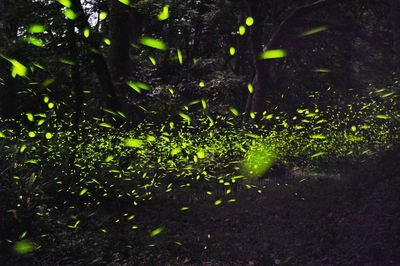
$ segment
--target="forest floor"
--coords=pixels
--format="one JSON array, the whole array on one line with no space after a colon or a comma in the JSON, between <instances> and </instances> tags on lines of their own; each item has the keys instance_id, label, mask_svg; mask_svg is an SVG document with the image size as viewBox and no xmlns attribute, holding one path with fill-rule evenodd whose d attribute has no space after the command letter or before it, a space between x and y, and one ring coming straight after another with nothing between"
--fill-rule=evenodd
<instances>
[{"instance_id":1,"label":"forest floor","mask_svg":"<svg viewBox=\"0 0 400 266\"><path fill-rule=\"evenodd\" d=\"M143 205L135 214L130 223L115 223L116 218L123 217L123 213L129 213L121 206L112 206L97 210L89 215L82 214L81 223L76 229L66 230L68 213L54 211L49 217L46 230L53 232L46 238L41 240L41 248L31 254L10 258L8 265L372 265L400 265L400 185L398 172L390 178L381 178L365 169L360 168L352 171L358 173L355 179L354 174L340 179L326 178L322 179L312 178L301 181L294 179L276 181L264 184L265 188L259 191L255 189L245 189L231 193L228 197L224 197L221 204L215 205L216 197L206 197L198 198L194 195L188 199L187 195L176 193L174 197L159 197ZM158 235L148 235L156 228L161 228ZM132 229L132 224L136 224L140 229ZM236 202L227 202L232 198L236 198ZM182 211L183 205L190 208Z\"/></svg>"}]
</instances>

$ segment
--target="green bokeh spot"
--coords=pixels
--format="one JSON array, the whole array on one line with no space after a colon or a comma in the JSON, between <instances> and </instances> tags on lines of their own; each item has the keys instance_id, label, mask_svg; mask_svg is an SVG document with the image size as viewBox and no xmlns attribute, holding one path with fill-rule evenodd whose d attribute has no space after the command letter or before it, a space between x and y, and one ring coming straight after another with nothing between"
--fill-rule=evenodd
<instances>
[{"instance_id":1,"label":"green bokeh spot","mask_svg":"<svg viewBox=\"0 0 400 266\"><path fill-rule=\"evenodd\" d=\"M26 254L32 252L34 248L34 246L31 242L24 240L23 240L15 243L13 250L18 254Z\"/></svg>"},{"instance_id":2,"label":"green bokeh spot","mask_svg":"<svg viewBox=\"0 0 400 266\"><path fill-rule=\"evenodd\" d=\"M273 166L277 159L277 155L275 151L270 146L266 145L260 145L249 150L245 158L242 163L242 170L245 176L252 178L256 178L260 177L264 174Z\"/></svg>"}]
</instances>

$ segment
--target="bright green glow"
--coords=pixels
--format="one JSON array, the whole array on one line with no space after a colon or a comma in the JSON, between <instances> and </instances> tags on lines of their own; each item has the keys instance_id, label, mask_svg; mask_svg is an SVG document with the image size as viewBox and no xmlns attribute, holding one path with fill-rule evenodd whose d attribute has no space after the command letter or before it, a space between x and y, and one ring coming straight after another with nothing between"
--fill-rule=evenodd
<instances>
[{"instance_id":1,"label":"bright green glow","mask_svg":"<svg viewBox=\"0 0 400 266\"><path fill-rule=\"evenodd\" d=\"M235 55L236 51L237 50L233 47L230 47L229 52L231 56Z\"/></svg>"},{"instance_id":2,"label":"bright green glow","mask_svg":"<svg viewBox=\"0 0 400 266\"><path fill-rule=\"evenodd\" d=\"M179 62L182 66L183 63L183 59L182 54L180 49L177 49L177 54Z\"/></svg>"},{"instance_id":3,"label":"bright green glow","mask_svg":"<svg viewBox=\"0 0 400 266\"><path fill-rule=\"evenodd\" d=\"M205 152L202 150L201 150L196 153L196 154L199 159L201 159L205 158Z\"/></svg>"},{"instance_id":4,"label":"bright green glow","mask_svg":"<svg viewBox=\"0 0 400 266\"><path fill-rule=\"evenodd\" d=\"M327 27L318 27L311 29L301 34L301 36L307 36L322 32L327 30Z\"/></svg>"},{"instance_id":5,"label":"bright green glow","mask_svg":"<svg viewBox=\"0 0 400 266\"><path fill-rule=\"evenodd\" d=\"M52 138L53 136L53 134L49 132L48 131L45 135L46 139L48 139L48 140Z\"/></svg>"},{"instance_id":6,"label":"bright green glow","mask_svg":"<svg viewBox=\"0 0 400 266\"><path fill-rule=\"evenodd\" d=\"M85 38L88 38L90 34L90 29L89 28L85 28L83 32Z\"/></svg>"},{"instance_id":7,"label":"bright green glow","mask_svg":"<svg viewBox=\"0 0 400 266\"><path fill-rule=\"evenodd\" d=\"M214 203L215 206L217 206L221 204L222 202L223 201L219 199L220 200L216 200Z\"/></svg>"},{"instance_id":8,"label":"bright green glow","mask_svg":"<svg viewBox=\"0 0 400 266\"><path fill-rule=\"evenodd\" d=\"M241 25L239 28L239 33L242 37L246 32L246 30L245 26Z\"/></svg>"},{"instance_id":9,"label":"bright green glow","mask_svg":"<svg viewBox=\"0 0 400 266\"><path fill-rule=\"evenodd\" d=\"M181 147L177 147L175 148L171 151L171 155L174 156L182 152L182 148Z\"/></svg>"},{"instance_id":10,"label":"bright green glow","mask_svg":"<svg viewBox=\"0 0 400 266\"><path fill-rule=\"evenodd\" d=\"M332 71L329 69L323 68L322 68L315 69L315 72L324 73L329 73Z\"/></svg>"},{"instance_id":11,"label":"bright green glow","mask_svg":"<svg viewBox=\"0 0 400 266\"><path fill-rule=\"evenodd\" d=\"M65 13L64 13L67 18L71 20L75 20L77 18L77 14L71 9L69 9L69 8L65 10Z\"/></svg>"},{"instance_id":12,"label":"bright green glow","mask_svg":"<svg viewBox=\"0 0 400 266\"><path fill-rule=\"evenodd\" d=\"M105 44L109 46L111 43L110 39L106 38L104 38L103 41Z\"/></svg>"},{"instance_id":13,"label":"bright green glow","mask_svg":"<svg viewBox=\"0 0 400 266\"><path fill-rule=\"evenodd\" d=\"M152 65L156 65L156 61L154 57L150 56L149 57L150 62L151 60Z\"/></svg>"},{"instance_id":14,"label":"bright green glow","mask_svg":"<svg viewBox=\"0 0 400 266\"><path fill-rule=\"evenodd\" d=\"M234 113L234 116L238 116L239 115L239 111L235 108L233 107L229 107L229 111L230 110L233 115Z\"/></svg>"},{"instance_id":15,"label":"bright green glow","mask_svg":"<svg viewBox=\"0 0 400 266\"><path fill-rule=\"evenodd\" d=\"M6 135L2 132L0 132L0 138L6 138Z\"/></svg>"},{"instance_id":16,"label":"bright green glow","mask_svg":"<svg viewBox=\"0 0 400 266\"><path fill-rule=\"evenodd\" d=\"M201 101L203 109L206 109L207 108L207 104L205 100L203 99L201 99Z\"/></svg>"},{"instance_id":17,"label":"bright green glow","mask_svg":"<svg viewBox=\"0 0 400 266\"><path fill-rule=\"evenodd\" d=\"M124 146L134 148L142 148L143 146L143 141L138 139L128 138L124 140Z\"/></svg>"},{"instance_id":18,"label":"bright green glow","mask_svg":"<svg viewBox=\"0 0 400 266\"><path fill-rule=\"evenodd\" d=\"M26 115L28 120L31 122L35 121L34 120L34 117L32 113L27 113Z\"/></svg>"},{"instance_id":19,"label":"bright green glow","mask_svg":"<svg viewBox=\"0 0 400 266\"><path fill-rule=\"evenodd\" d=\"M170 15L169 12L169 5L165 5L163 8L163 9L158 16L158 20L161 21L168 19Z\"/></svg>"},{"instance_id":20,"label":"bright green glow","mask_svg":"<svg viewBox=\"0 0 400 266\"><path fill-rule=\"evenodd\" d=\"M100 19L101 21L106 19L108 15L108 13L104 11L103 10L100 14Z\"/></svg>"},{"instance_id":21,"label":"bright green glow","mask_svg":"<svg viewBox=\"0 0 400 266\"><path fill-rule=\"evenodd\" d=\"M36 33L43 33L46 29L44 25L38 24L33 24L28 27L28 32L33 34Z\"/></svg>"},{"instance_id":22,"label":"bright green glow","mask_svg":"<svg viewBox=\"0 0 400 266\"><path fill-rule=\"evenodd\" d=\"M260 177L270 169L277 160L277 153L268 145L264 144L252 148L247 154L242 164L242 169L245 175L251 178L256 178Z\"/></svg>"},{"instance_id":23,"label":"bright green glow","mask_svg":"<svg viewBox=\"0 0 400 266\"><path fill-rule=\"evenodd\" d=\"M141 93L141 90L135 82L129 81L128 80L127 85L137 92L137 93Z\"/></svg>"},{"instance_id":24,"label":"bright green glow","mask_svg":"<svg viewBox=\"0 0 400 266\"><path fill-rule=\"evenodd\" d=\"M164 230L162 229L164 228L160 227L156 229L152 231L151 230L150 236L153 237L158 235Z\"/></svg>"},{"instance_id":25,"label":"bright green glow","mask_svg":"<svg viewBox=\"0 0 400 266\"><path fill-rule=\"evenodd\" d=\"M205 85L204 81L201 81L199 84L199 85L201 88L205 87Z\"/></svg>"},{"instance_id":26,"label":"bright green glow","mask_svg":"<svg viewBox=\"0 0 400 266\"><path fill-rule=\"evenodd\" d=\"M179 115L180 116L188 123L190 123L191 119L190 116L184 113L180 112Z\"/></svg>"},{"instance_id":27,"label":"bright green glow","mask_svg":"<svg viewBox=\"0 0 400 266\"><path fill-rule=\"evenodd\" d=\"M77 64L73 61L65 58L61 58L60 60L59 58L59 62L61 62L61 63L73 66Z\"/></svg>"},{"instance_id":28,"label":"bright green glow","mask_svg":"<svg viewBox=\"0 0 400 266\"><path fill-rule=\"evenodd\" d=\"M26 38L25 37L25 41L30 44L35 45L33 46L43 47L45 46L42 40L31 36L30 36Z\"/></svg>"},{"instance_id":29,"label":"bright green glow","mask_svg":"<svg viewBox=\"0 0 400 266\"><path fill-rule=\"evenodd\" d=\"M84 188L80 191L79 196L80 196L84 195L87 191L87 188Z\"/></svg>"},{"instance_id":30,"label":"bright green glow","mask_svg":"<svg viewBox=\"0 0 400 266\"><path fill-rule=\"evenodd\" d=\"M20 76L25 77L27 73L27 68L22 64L16 60L14 59L7 58L7 57L0 54L0 56L8 61L12 64L11 71L12 76L14 79L17 75Z\"/></svg>"},{"instance_id":31,"label":"bright green glow","mask_svg":"<svg viewBox=\"0 0 400 266\"><path fill-rule=\"evenodd\" d=\"M58 2L62 5L68 8L72 7L71 6L71 4L70 0L57 0L57 2Z\"/></svg>"},{"instance_id":32,"label":"bright green glow","mask_svg":"<svg viewBox=\"0 0 400 266\"><path fill-rule=\"evenodd\" d=\"M382 119L389 119L389 116L388 115L384 115L380 114L375 116L377 117L375 118Z\"/></svg>"},{"instance_id":33,"label":"bright green glow","mask_svg":"<svg viewBox=\"0 0 400 266\"><path fill-rule=\"evenodd\" d=\"M261 59L273 59L286 57L286 51L281 49L277 49L275 50L268 50L261 53L260 56Z\"/></svg>"},{"instance_id":34,"label":"bright green glow","mask_svg":"<svg viewBox=\"0 0 400 266\"><path fill-rule=\"evenodd\" d=\"M326 136L322 135L311 135L310 138L313 139L326 139Z\"/></svg>"},{"instance_id":35,"label":"bright green glow","mask_svg":"<svg viewBox=\"0 0 400 266\"><path fill-rule=\"evenodd\" d=\"M246 22L245 22L248 27L249 25L249 27L253 25L254 23L254 19L251 17L247 17L246 20Z\"/></svg>"},{"instance_id":36,"label":"bright green glow","mask_svg":"<svg viewBox=\"0 0 400 266\"><path fill-rule=\"evenodd\" d=\"M319 152L314 154L310 157L313 158L318 157L323 155L327 153L325 152Z\"/></svg>"},{"instance_id":37,"label":"bright green glow","mask_svg":"<svg viewBox=\"0 0 400 266\"><path fill-rule=\"evenodd\" d=\"M31 132L28 133L28 135L30 138L34 138L36 135L36 133L31 131Z\"/></svg>"},{"instance_id":38,"label":"bright green glow","mask_svg":"<svg viewBox=\"0 0 400 266\"><path fill-rule=\"evenodd\" d=\"M34 249L34 245L30 242L26 240L22 240L17 242L16 242L13 248L15 253L22 255L23 254L31 253Z\"/></svg>"},{"instance_id":39,"label":"bright green glow","mask_svg":"<svg viewBox=\"0 0 400 266\"><path fill-rule=\"evenodd\" d=\"M126 5L130 5L130 0L117 0L120 2Z\"/></svg>"},{"instance_id":40,"label":"bright green glow","mask_svg":"<svg viewBox=\"0 0 400 266\"><path fill-rule=\"evenodd\" d=\"M252 94L254 91L253 85L250 83L249 82L247 87L250 94Z\"/></svg>"},{"instance_id":41,"label":"bright green glow","mask_svg":"<svg viewBox=\"0 0 400 266\"><path fill-rule=\"evenodd\" d=\"M167 48L167 46L163 41L148 37L143 37L139 39L139 43L141 43L141 44L155 49L162 50L166 50Z\"/></svg>"}]
</instances>

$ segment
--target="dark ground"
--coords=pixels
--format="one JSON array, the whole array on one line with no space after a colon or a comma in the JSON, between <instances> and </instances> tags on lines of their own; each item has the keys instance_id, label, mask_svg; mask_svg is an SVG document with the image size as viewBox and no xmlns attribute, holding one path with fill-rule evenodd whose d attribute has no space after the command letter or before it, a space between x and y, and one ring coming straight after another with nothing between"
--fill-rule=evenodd
<instances>
[{"instance_id":1,"label":"dark ground","mask_svg":"<svg viewBox=\"0 0 400 266\"><path fill-rule=\"evenodd\" d=\"M69 229L66 225L71 223L68 212L52 212L43 227L51 234L39 240L41 247L32 254L12 257L5 265L369 265L400 265L400 173L397 160L393 159L391 165L382 167L376 166L353 168L339 180L328 178L310 178L301 182L297 179L264 182L265 188L260 193L255 189L244 189L222 198L222 203L216 207L214 203L218 196L203 197L199 199L192 195L176 193L174 198L162 197L142 205L141 209L136 209L134 218L128 221L127 217L131 214L126 208L114 206L97 210L92 216L88 213L80 215L81 223L77 229ZM164 229L159 235L151 237L149 232L160 227ZM189 206L189 210L179 210L184 206ZM236 202L227 202L231 198L236 198ZM131 225L137 225L140 229L132 229ZM122 219L116 224L115 219ZM106 233L100 230L106 228Z\"/></svg>"}]
</instances>

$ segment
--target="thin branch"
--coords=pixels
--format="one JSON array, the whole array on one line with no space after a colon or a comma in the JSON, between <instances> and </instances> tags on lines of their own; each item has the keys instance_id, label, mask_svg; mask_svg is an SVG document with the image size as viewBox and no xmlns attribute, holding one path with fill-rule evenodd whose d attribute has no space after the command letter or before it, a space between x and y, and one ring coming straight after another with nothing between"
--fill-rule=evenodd
<instances>
[{"instance_id":1,"label":"thin branch","mask_svg":"<svg viewBox=\"0 0 400 266\"><path fill-rule=\"evenodd\" d=\"M310 4L304 5L296 9L289 14L280 24L276 30L272 35L269 40L264 50L267 50L271 48L275 43L279 35L286 27L291 21L299 16L305 15L305 14L316 10L328 4L334 2L331 0L319 0Z\"/></svg>"}]
</instances>

